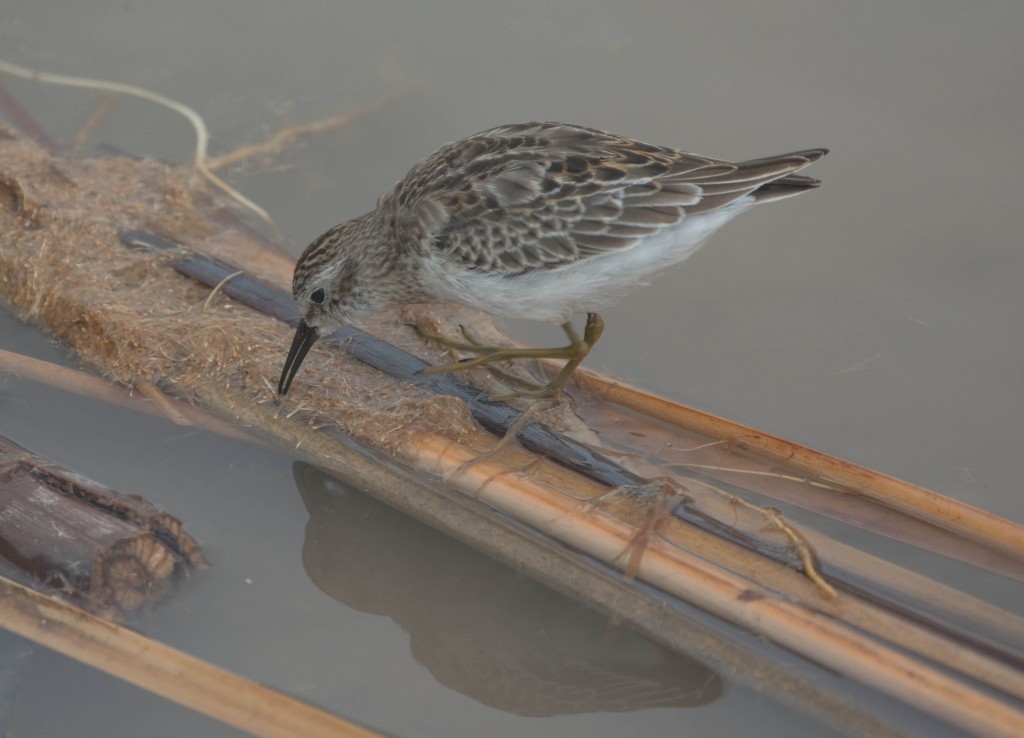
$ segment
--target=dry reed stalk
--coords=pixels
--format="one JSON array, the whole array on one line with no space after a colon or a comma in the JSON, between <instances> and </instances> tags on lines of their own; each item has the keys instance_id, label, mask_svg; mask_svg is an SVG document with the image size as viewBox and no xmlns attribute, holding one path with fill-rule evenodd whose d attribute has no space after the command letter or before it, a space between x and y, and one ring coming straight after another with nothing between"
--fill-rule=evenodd
<instances>
[{"instance_id":1,"label":"dry reed stalk","mask_svg":"<svg viewBox=\"0 0 1024 738\"><path fill-rule=\"evenodd\" d=\"M964 729L992 736L1017 736L1024 713L827 616L798 605L746 579L726 571L702 558L657 539L649 541L637 573L646 581L711 612L761 634L806 657L877 688ZM516 480L514 492L508 493L506 478L516 472L491 460L468 466L477 452L434 438L421 438L416 444L423 463L482 500L603 561L614 562L623 554L623 542L630 540L636 529L604 514L588 514L575 502L524 479ZM1008 673L998 664L995 679ZM842 612L846 604L840 600L835 606Z\"/></svg>"},{"instance_id":2,"label":"dry reed stalk","mask_svg":"<svg viewBox=\"0 0 1024 738\"><path fill-rule=\"evenodd\" d=\"M90 374L0 349L0 373L15 374L39 383L65 391L152 415L163 416L180 425L194 426L223 436L258 444L264 443L242 430L189 404L168 396L150 383L140 383L137 387L140 393L137 397L131 391Z\"/></svg>"},{"instance_id":3,"label":"dry reed stalk","mask_svg":"<svg viewBox=\"0 0 1024 738\"><path fill-rule=\"evenodd\" d=\"M0 348L0 372L15 374L52 387L124 407L133 407L139 403L125 388L114 385L107 381L95 376L12 352ZM158 414L155 409L143 404L144 412Z\"/></svg>"},{"instance_id":4,"label":"dry reed stalk","mask_svg":"<svg viewBox=\"0 0 1024 738\"><path fill-rule=\"evenodd\" d=\"M827 562L827 571L840 581L862 582L871 592L882 593L886 602L908 603L895 605L892 609L898 612L907 611L923 618L936 617L949 622L970 623L969 629L973 636L1006 643L1011 648L1024 649L1024 617L1017 613L1010 612L908 569L827 537L813 530L804 529L804 533L823 561ZM886 633L887 626L864 625L874 632Z\"/></svg>"},{"instance_id":5,"label":"dry reed stalk","mask_svg":"<svg viewBox=\"0 0 1024 738\"><path fill-rule=\"evenodd\" d=\"M723 507L743 501L717 485L720 481L729 488L749 490L905 542L1020 581L1024 576L1021 559L939 528L863 498L846 494L838 486L820 483L754 455L739 452L724 441L710 442L703 437L682 435L659 422L586 396L577 404L585 420L605 439L622 448L629 448L651 463L638 465L634 458L629 465L641 474L652 475L664 468L653 464L665 463L672 469L693 469L701 475L702 483L689 485L689 492L705 509L721 517L729 514ZM816 532L805 524L800 530L817 553L827 571L837 578L882 595L909 617L969 624L976 639L1002 641L1019 650L1024 647L1024 619L965 594L961 591Z\"/></svg>"},{"instance_id":6,"label":"dry reed stalk","mask_svg":"<svg viewBox=\"0 0 1024 738\"><path fill-rule=\"evenodd\" d=\"M594 393L604 400L622 405L643 414L713 439L720 439L730 444L829 483L837 484L849 491L973 539L995 546L1019 558L1024 552L1024 527L993 514L904 481L763 432L671 401L640 389L607 378L588 370L577 372L576 378L580 388Z\"/></svg>"},{"instance_id":7,"label":"dry reed stalk","mask_svg":"<svg viewBox=\"0 0 1024 738\"><path fill-rule=\"evenodd\" d=\"M0 577L0 626L32 641L222 722L261 738L373 738L379 734L281 693L224 670L116 624L93 616L58 599L44 595Z\"/></svg>"}]
</instances>

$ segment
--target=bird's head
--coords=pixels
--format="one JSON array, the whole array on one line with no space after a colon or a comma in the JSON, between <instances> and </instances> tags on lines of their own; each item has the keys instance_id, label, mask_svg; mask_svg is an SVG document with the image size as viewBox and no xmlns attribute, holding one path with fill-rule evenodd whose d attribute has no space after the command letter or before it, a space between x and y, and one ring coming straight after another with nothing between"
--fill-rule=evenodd
<instances>
[{"instance_id":1,"label":"bird's head","mask_svg":"<svg viewBox=\"0 0 1024 738\"><path fill-rule=\"evenodd\" d=\"M390 256L387 242L380 238L374 222L366 215L335 226L312 242L298 260L293 274L292 292L300 314L300 321L279 382L278 394L286 393L306 354L318 338L339 327L353 322L390 306L384 278L390 270Z\"/></svg>"}]
</instances>

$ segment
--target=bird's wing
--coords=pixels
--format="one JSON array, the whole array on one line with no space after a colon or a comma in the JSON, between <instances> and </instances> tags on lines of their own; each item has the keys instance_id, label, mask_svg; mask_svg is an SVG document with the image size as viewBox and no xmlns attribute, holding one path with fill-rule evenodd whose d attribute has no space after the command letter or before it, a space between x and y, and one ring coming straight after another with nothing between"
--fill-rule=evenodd
<instances>
[{"instance_id":1,"label":"bird's wing","mask_svg":"<svg viewBox=\"0 0 1024 738\"><path fill-rule=\"evenodd\" d=\"M500 127L444 147L410 172L394 191L398 227L404 237L441 251L447 258L481 271L515 273L555 267L618 249L628 249L650 235L678 224L683 218L717 209L764 187L764 199L777 199L817 185L817 180L792 174L824 155L824 150L813 150L739 163L732 163L645 144L600 131L554 123L533 123Z\"/></svg>"}]
</instances>

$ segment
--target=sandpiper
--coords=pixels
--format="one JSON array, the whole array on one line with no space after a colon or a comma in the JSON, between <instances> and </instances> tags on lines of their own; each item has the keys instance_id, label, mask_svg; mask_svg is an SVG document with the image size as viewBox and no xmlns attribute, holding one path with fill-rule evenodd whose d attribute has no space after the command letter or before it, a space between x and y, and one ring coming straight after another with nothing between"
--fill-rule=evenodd
<instances>
[{"instance_id":1,"label":"sandpiper","mask_svg":"<svg viewBox=\"0 0 1024 738\"><path fill-rule=\"evenodd\" d=\"M602 131L558 122L537 122L499 126L445 146L413 168L370 212L333 227L311 243L296 263L292 291L302 316L279 381L278 393L285 394L309 349L321 333L400 304L455 302L495 315L561 323L570 343L557 348L501 348L456 343L476 357L427 369L426 373L448 372L515 358L563 358L567 363L546 387L519 395L556 396L599 337L604 325L597 313L668 266L689 257L722 225L752 206L793 196L820 185L818 180L795 173L827 154L820 148L734 163L652 145ZM578 336L570 321L573 314L586 312L584 336Z\"/></svg>"}]
</instances>

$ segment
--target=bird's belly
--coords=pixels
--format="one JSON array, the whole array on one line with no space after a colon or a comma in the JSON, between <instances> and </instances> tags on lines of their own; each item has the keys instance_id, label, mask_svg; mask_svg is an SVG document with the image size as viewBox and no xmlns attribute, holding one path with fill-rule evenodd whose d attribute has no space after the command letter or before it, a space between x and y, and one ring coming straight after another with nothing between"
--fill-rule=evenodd
<instances>
[{"instance_id":1,"label":"bird's belly","mask_svg":"<svg viewBox=\"0 0 1024 738\"><path fill-rule=\"evenodd\" d=\"M711 234L742 211L753 205L753 200L745 198L724 208L686 218L675 226L653 234L631 247L585 258L567 265L512 275L464 269L451 264L441 265L432 271L430 288L443 301L458 302L497 316L561 323L567 322L574 313L598 311L618 301L634 288L646 284L654 274L668 266L687 258L700 248Z\"/></svg>"}]
</instances>

